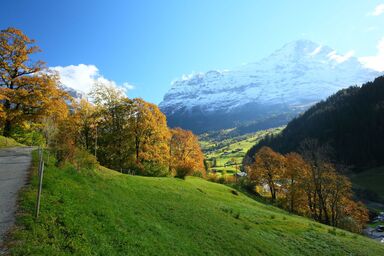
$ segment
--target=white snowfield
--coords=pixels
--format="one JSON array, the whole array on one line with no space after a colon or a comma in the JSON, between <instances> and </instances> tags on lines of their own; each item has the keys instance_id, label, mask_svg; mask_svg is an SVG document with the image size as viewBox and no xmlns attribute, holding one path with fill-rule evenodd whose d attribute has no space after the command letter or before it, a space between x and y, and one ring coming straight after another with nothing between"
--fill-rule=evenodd
<instances>
[{"instance_id":1,"label":"white snowfield","mask_svg":"<svg viewBox=\"0 0 384 256\"><path fill-rule=\"evenodd\" d=\"M168 116L182 109L187 110L197 107L207 113L216 111L229 112L248 103L254 103L270 105L283 103L289 108L301 108L305 109L310 105L329 96L339 90L354 85L360 85L377 77L381 73L365 67L357 58L350 55L339 55L332 48L324 46L305 40L299 40L287 44L269 56L257 62L241 66L229 71L210 71L189 76L185 76L181 79L175 81L159 106Z\"/></svg>"}]
</instances>

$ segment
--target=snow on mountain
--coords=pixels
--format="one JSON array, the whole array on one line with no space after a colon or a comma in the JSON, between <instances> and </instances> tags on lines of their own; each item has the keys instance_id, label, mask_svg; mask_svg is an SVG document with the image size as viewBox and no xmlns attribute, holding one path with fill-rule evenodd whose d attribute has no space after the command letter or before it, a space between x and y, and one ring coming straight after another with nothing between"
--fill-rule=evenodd
<instances>
[{"instance_id":1,"label":"snow on mountain","mask_svg":"<svg viewBox=\"0 0 384 256\"><path fill-rule=\"evenodd\" d=\"M189 76L173 82L171 89L167 92L159 106L166 115L170 126L180 126L184 128L191 129L198 133L211 130L233 127L244 122L259 122L262 127L270 125L262 123L275 118L271 125L275 125L277 116L282 115L291 117L301 112L317 101L321 100L341 89L353 85L358 85L371 80L380 75L378 72L364 67L351 53L344 55L338 55L336 51L327 46L323 46L307 40L299 40L287 44L269 56L257 62L244 65L229 71L210 71ZM282 118L283 122L287 122L286 118Z\"/></svg>"},{"instance_id":2,"label":"snow on mountain","mask_svg":"<svg viewBox=\"0 0 384 256\"><path fill-rule=\"evenodd\" d=\"M66 92L72 97L77 100L85 99L87 98L87 94L79 90L74 89L63 84L59 84L59 88L64 91Z\"/></svg>"}]
</instances>

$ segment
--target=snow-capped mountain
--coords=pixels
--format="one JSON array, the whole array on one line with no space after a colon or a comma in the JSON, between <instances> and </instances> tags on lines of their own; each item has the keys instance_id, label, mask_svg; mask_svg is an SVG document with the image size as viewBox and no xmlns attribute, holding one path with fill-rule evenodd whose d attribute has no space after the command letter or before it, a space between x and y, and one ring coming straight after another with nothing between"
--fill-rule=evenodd
<instances>
[{"instance_id":1,"label":"snow-capped mountain","mask_svg":"<svg viewBox=\"0 0 384 256\"><path fill-rule=\"evenodd\" d=\"M72 97L77 100L84 99L88 98L87 97L86 93L83 92L79 90L74 89L63 84L60 84L59 87L62 90L66 92Z\"/></svg>"},{"instance_id":2,"label":"snow-capped mountain","mask_svg":"<svg viewBox=\"0 0 384 256\"><path fill-rule=\"evenodd\" d=\"M179 126L183 128L190 129L197 133L213 130L233 127L246 123L253 123L256 129L262 129L287 123L290 119L316 102L323 99L341 89L353 85L360 85L377 77L380 73L364 67L355 57L338 55L332 48L324 46L305 40L299 40L287 44L269 56L257 62L245 65L229 71L210 71L189 76L173 82L171 89L167 92L159 106L166 115L168 120L168 124L172 127Z\"/></svg>"}]
</instances>

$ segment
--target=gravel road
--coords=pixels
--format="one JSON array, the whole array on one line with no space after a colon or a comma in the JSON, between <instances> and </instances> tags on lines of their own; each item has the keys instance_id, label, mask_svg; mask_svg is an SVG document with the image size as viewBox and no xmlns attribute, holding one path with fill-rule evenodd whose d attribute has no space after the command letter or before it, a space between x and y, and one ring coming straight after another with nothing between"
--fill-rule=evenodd
<instances>
[{"instance_id":1,"label":"gravel road","mask_svg":"<svg viewBox=\"0 0 384 256\"><path fill-rule=\"evenodd\" d=\"M17 198L18 191L25 185L27 181L28 171L31 165L32 158L31 157L31 151L34 149L30 147L19 147L17 148L10 148L0 149L0 245L8 229L14 224ZM1 253L1 247L0 249L0 255Z\"/></svg>"}]
</instances>

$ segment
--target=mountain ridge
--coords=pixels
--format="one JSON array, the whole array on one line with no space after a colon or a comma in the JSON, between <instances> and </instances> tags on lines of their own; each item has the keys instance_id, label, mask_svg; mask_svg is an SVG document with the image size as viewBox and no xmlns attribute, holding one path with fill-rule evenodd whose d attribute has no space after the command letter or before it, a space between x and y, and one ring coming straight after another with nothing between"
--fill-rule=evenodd
<instances>
[{"instance_id":1,"label":"mountain ridge","mask_svg":"<svg viewBox=\"0 0 384 256\"><path fill-rule=\"evenodd\" d=\"M315 103L325 98L335 92L352 84L361 84L377 77L379 72L366 68L355 57L347 55L339 55L330 47L320 45L308 40L299 40L288 43L273 53L257 62L250 63L231 70L218 71L214 70L183 77L173 82L170 90L165 94L164 99L159 105L160 109L167 115L168 123L171 127L179 126L200 133L215 130L235 127L241 124L255 122L258 129L263 129L286 124L291 119Z\"/></svg>"},{"instance_id":2,"label":"mountain ridge","mask_svg":"<svg viewBox=\"0 0 384 256\"><path fill-rule=\"evenodd\" d=\"M315 140L321 145L327 145L334 149L330 152L332 160L338 163L360 171L364 169L376 167L384 165L384 161L382 157L384 150L384 138L383 134L384 128L384 76L380 76L374 80L366 83L360 87L353 86L341 90L313 106L298 117L289 122L286 128L278 136L266 138L250 149L244 161L245 164L249 163L252 159L257 150L264 146L268 146L281 153L296 152L300 151L302 142L308 139Z\"/></svg>"}]
</instances>

